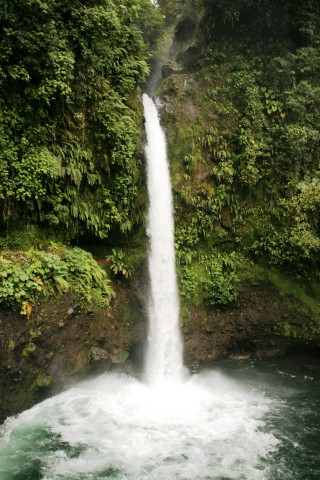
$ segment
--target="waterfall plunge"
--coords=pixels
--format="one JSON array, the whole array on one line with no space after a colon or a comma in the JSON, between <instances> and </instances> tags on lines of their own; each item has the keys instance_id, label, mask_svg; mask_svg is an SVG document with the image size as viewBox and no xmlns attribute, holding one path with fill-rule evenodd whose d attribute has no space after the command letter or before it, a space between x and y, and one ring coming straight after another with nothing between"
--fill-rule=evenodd
<instances>
[{"instance_id":1,"label":"waterfall plunge","mask_svg":"<svg viewBox=\"0 0 320 480\"><path fill-rule=\"evenodd\" d=\"M146 378L149 383L159 382L164 378L177 378L182 370L182 344L179 329L179 306L175 266L174 237L174 227L172 207L172 198L169 169L167 160L165 135L161 127L157 110L152 100L144 93L143 98L147 139L145 150L147 165L147 170L149 201L148 232L150 239L149 267L151 290L149 305L149 325L148 348L146 356Z\"/></svg>"},{"instance_id":2,"label":"waterfall plunge","mask_svg":"<svg viewBox=\"0 0 320 480\"><path fill-rule=\"evenodd\" d=\"M151 239L150 268L151 284L149 346L146 358L146 384L132 377L115 373L107 373L95 379L82 383L27 410L18 416L9 418L0 429L0 478L28 480L38 478L45 480L176 480L180 478L187 480L227 479L265 480L269 477L266 459L277 447L278 442L274 435L266 431L264 417L277 405L263 393L249 385L242 385L227 378L218 372L205 372L178 381L182 370L182 348L178 325L179 309L176 284L173 235L172 203L168 167L166 160L166 145L156 109L150 98L144 96L147 135L148 181L150 203L148 231Z\"/></svg>"}]
</instances>

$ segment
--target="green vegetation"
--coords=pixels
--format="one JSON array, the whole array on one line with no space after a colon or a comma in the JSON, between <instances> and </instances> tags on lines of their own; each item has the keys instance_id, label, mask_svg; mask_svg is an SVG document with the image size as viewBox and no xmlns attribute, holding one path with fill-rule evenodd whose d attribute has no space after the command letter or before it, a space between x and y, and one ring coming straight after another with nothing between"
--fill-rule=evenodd
<instances>
[{"instance_id":1,"label":"green vegetation","mask_svg":"<svg viewBox=\"0 0 320 480\"><path fill-rule=\"evenodd\" d=\"M320 79L320 12L317 0L306 2L301 0L285 1L220 0L213 2L205 0L190 0L176 3L171 10L168 2L159 2L172 12L178 8L180 17L176 26L176 52L171 61L171 74L164 81L158 93L165 98L163 120L167 128L175 197L176 236L181 292L187 300L212 304L227 303L233 298L241 276L241 259L245 258L268 269L279 269L293 285L299 278L305 286L319 280L320 245L320 133ZM219 263L219 256L238 265L232 272L232 282L224 271L214 277L212 285L206 289L211 258ZM215 286L222 293L211 299L205 292Z\"/></svg>"},{"instance_id":2,"label":"green vegetation","mask_svg":"<svg viewBox=\"0 0 320 480\"><path fill-rule=\"evenodd\" d=\"M96 301L107 306L114 293L106 272L96 263L91 254L79 248L67 248L63 246L53 244L46 251L31 250L27 251L2 251L0 258L0 303L9 304L17 303L22 304L21 314L31 315L29 302L33 303L38 295L62 294L68 291L78 294L84 303Z\"/></svg>"},{"instance_id":3,"label":"green vegetation","mask_svg":"<svg viewBox=\"0 0 320 480\"><path fill-rule=\"evenodd\" d=\"M235 254L225 255L216 251L210 255L204 254L197 255L189 262L187 254L184 257L180 256L180 271L181 295L189 302L198 305L203 302L212 305L217 305L226 304L233 300L235 296L235 288L238 282L237 272L240 266L240 261Z\"/></svg>"},{"instance_id":4,"label":"green vegetation","mask_svg":"<svg viewBox=\"0 0 320 480\"><path fill-rule=\"evenodd\" d=\"M126 255L122 249L112 249L112 255L110 255L106 258L111 262L110 268L112 272L116 275L118 274L122 274L127 279L132 276L134 272L134 268L132 264L128 263L128 261Z\"/></svg>"},{"instance_id":5,"label":"green vegetation","mask_svg":"<svg viewBox=\"0 0 320 480\"><path fill-rule=\"evenodd\" d=\"M14 340L10 339L8 343L8 351L11 352L15 349L16 345Z\"/></svg>"},{"instance_id":6,"label":"green vegetation","mask_svg":"<svg viewBox=\"0 0 320 480\"><path fill-rule=\"evenodd\" d=\"M318 318L320 314L320 300L319 302L320 290L319 285L315 283L309 283L307 289L305 284L296 280L297 279L293 280L289 278L284 278L279 271L270 270L268 273L268 280L275 285L282 295L289 298L298 300L301 305L303 305L305 310L304 313L312 312Z\"/></svg>"},{"instance_id":7,"label":"green vegetation","mask_svg":"<svg viewBox=\"0 0 320 480\"><path fill-rule=\"evenodd\" d=\"M319 319L320 311L320 288L318 282L314 281L306 281L303 279L298 279L294 276L289 276L286 271L281 271L271 267L267 268L251 261L243 262L241 270L238 275L241 290L247 286L270 285L276 288L280 295L290 306L294 305L295 309L305 315L312 315L315 319Z\"/></svg>"},{"instance_id":8,"label":"green vegetation","mask_svg":"<svg viewBox=\"0 0 320 480\"><path fill-rule=\"evenodd\" d=\"M5 3L4 15L0 19L2 34L0 44L0 83L2 94L0 101L0 204L3 215L0 220L2 229L9 228L21 219L28 225L36 223L57 231L64 231L65 236L71 238L89 232L99 237L106 237L111 229L128 232L141 221L143 204L139 203L138 191L141 186L141 151L140 138L142 115L140 104L137 100L137 85L144 81L148 73L147 58L148 51L140 28L149 28L146 40L160 27L161 17L148 0L85 0L81 2L65 2L61 0L28 0L24 3L15 0Z\"/></svg>"},{"instance_id":9,"label":"green vegetation","mask_svg":"<svg viewBox=\"0 0 320 480\"><path fill-rule=\"evenodd\" d=\"M88 302L95 288L107 303L112 290L103 271L80 249L46 248L50 242L77 243L82 236L94 239L128 235L143 223L145 214L145 199L141 166L142 151L141 144L142 110L139 98L139 85L147 79L149 57L161 29L163 17L148 0L84 0L73 2L58 0L13 0L4 2L0 19L0 85L2 94L0 100L0 249L3 248L0 261L2 279L0 301L9 304L34 299L37 294L71 290L80 293ZM5 249L19 249L12 253Z\"/></svg>"},{"instance_id":10,"label":"green vegetation","mask_svg":"<svg viewBox=\"0 0 320 480\"><path fill-rule=\"evenodd\" d=\"M152 57L167 44L170 32L175 31L171 62L165 68L165 78L158 93L165 100L162 117L167 129L174 190L177 260L182 298L194 304L223 305L233 300L245 274L245 265L251 262L266 270L279 270L291 281L311 285L319 279L320 237L320 54L320 15L318 2L297 0L216 0L158 0L159 9L155 9L149 0L84 0L80 2L64 2L60 0L7 1L0 22L3 33L0 42L0 83L3 94L0 101L0 237L2 282L0 286L2 303L33 302L36 295L76 290L88 300L92 293L84 293L85 284L92 283L108 299L110 286L105 275L81 250L50 246L50 241L75 244L102 242L100 257L105 257L115 280L132 276L143 259L144 241L141 235L145 219L146 203L141 144L142 115L139 87L147 78ZM83 262L89 270L72 270L71 265ZM21 311L28 315L26 305Z\"/></svg>"}]
</instances>

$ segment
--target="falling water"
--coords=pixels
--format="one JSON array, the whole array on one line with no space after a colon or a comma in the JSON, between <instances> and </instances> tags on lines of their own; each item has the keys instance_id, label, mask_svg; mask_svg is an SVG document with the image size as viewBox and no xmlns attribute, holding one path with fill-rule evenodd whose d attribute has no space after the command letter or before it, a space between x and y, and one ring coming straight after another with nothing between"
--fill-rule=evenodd
<instances>
[{"instance_id":1,"label":"falling water","mask_svg":"<svg viewBox=\"0 0 320 480\"><path fill-rule=\"evenodd\" d=\"M179 328L179 306L175 266L174 237L174 227L172 205L172 198L169 169L167 160L165 135L161 127L157 110L152 100L144 93L143 99L147 140L145 148L147 163L147 171L149 200L148 233L150 237L151 247L149 255L149 268L151 288L149 307L149 325L148 348L146 358L146 377L149 383L158 382L167 377L178 377L182 370L182 345Z\"/></svg>"},{"instance_id":2,"label":"falling water","mask_svg":"<svg viewBox=\"0 0 320 480\"><path fill-rule=\"evenodd\" d=\"M249 363L239 366L225 367L225 373L213 370L182 378L182 348L178 326L179 312L174 261L172 203L164 134L160 127L156 108L148 97L144 96L147 137L146 155L148 159L148 184L150 203L148 232L151 240L151 247L149 267L151 280L149 346L146 358L146 383L124 374L110 373L80 384L35 406L16 417L9 418L0 429L0 478L4 480L180 480L303 480L320 477L320 463L317 459L319 433L317 416L320 409L320 378L287 372L288 365L260 367Z\"/></svg>"}]
</instances>

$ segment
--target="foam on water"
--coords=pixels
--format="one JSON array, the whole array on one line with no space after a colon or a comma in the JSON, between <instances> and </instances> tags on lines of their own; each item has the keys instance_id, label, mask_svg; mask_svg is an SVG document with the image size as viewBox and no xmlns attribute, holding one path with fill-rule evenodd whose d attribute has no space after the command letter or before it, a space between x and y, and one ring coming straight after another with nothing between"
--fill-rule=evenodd
<instances>
[{"instance_id":1,"label":"foam on water","mask_svg":"<svg viewBox=\"0 0 320 480\"><path fill-rule=\"evenodd\" d=\"M12 479L26 461L39 463L43 478L47 480L88 478L97 479L111 478L120 479L155 479L159 480L224 478L253 480L266 478L264 469L258 461L276 448L277 441L273 435L264 431L263 417L270 408L271 402L268 398L244 388L218 373L213 372L194 376L183 382L164 380L152 388L131 377L123 375L104 375L94 380L83 383L24 412L16 418L9 419L4 426L0 446L0 478Z\"/></svg>"},{"instance_id":2,"label":"foam on water","mask_svg":"<svg viewBox=\"0 0 320 480\"><path fill-rule=\"evenodd\" d=\"M146 384L126 375L106 374L96 379L81 384L34 407L15 418L9 418L2 428L0 440L0 478L4 480L90 480L114 479L143 480L179 480L238 479L255 480L267 478L266 466L262 461L278 446L274 435L266 432L263 418L270 409L271 401L265 396L213 372L183 378L182 345L179 329L179 306L176 281L174 249L174 233L170 179L166 155L166 144L156 108L150 98L144 95L147 141L146 150L150 201L148 230L151 246L149 265L151 288L149 307L150 326L148 352L146 358Z\"/></svg>"}]
</instances>

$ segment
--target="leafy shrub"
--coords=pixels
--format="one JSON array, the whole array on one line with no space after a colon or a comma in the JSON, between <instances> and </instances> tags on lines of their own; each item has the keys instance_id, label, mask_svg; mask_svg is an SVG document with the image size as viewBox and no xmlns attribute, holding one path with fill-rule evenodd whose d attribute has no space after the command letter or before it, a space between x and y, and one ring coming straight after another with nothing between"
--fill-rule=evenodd
<instances>
[{"instance_id":1,"label":"leafy shrub","mask_svg":"<svg viewBox=\"0 0 320 480\"><path fill-rule=\"evenodd\" d=\"M91 254L79 248L69 249L65 247L52 244L49 251L38 251L33 249L28 252L16 251L3 251L0 257L0 303L12 304L27 301L34 301L38 294L49 295L57 293L62 294L68 291L78 293L85 302L91 302L95 300L107 305L114 294L110 281L106 273L93 258Z\"/></svg>"},{"instance_id":2,"label":"leafy shrub","mask_svg":"<svg viewBox=\"0 0 320 480\"><path fill-rule=\"evenodd\" d=\"M127 232L140 221L141 213L137 190L141 184L140 169L140 130L143 112L137 99L137 85L144 81L148 73L146 45L140 28L145 28L145 40L153 44L154 34L159 35L163 21L162 16L148 0L91 0L87 2L67 2L60 0L41 2L26 0L22 5L15 1L7 3L5 16L0 16L0 27L3 31L0 40L0 83L3 94L0 100L0 208L2 212L0 222L15 224L19 219L31 223L44 224L47 228L56 226L67 237L75 237L79 234L90 232L100 237L106 237L112 227Z\"/></svg>"},{"instance_id":3,"label":"leafy shrub","mask_svg":"<svg viewBox=\"0 0 320 480\"><path fill-rule=\"evenodd\" d=\"M26 251L33 247L42 250L50 246L51 240L55 239L57 242L59 238L58 234L53 235L49 229L46 230L34 224L30 224L25 222L15 222L14 228L11 228L6 238L6 243L5 241L2 245L0 241L0 248L9 249L14 249Z\"/></svg>"},{"instance_id":4,"label":"leafy shrub","mask_svg":"<svg viewBox=\"0 0 320 480\"><path fill-rule=\"evenodd\" d=\"M166 106L162 117L168 133L168 149L173 173L177 262L180 269L182 296L194 302L224 302L233 296L233 270L228 268L220 261L210 260L215 251L238 250L247 253L249 248L252 257L255 261L286 270L290 275L319 278L320 228L320 176L319 169L320 147L320 74L319 37L320 13L315 0L308 2L297 2L297 9L282 1L280 6L274 1L251 2L247 0L218 0L214 2L200 0L204 13L201 19L201 26L195 34L194 44L201 48L201 56L189 72L186 62L181 66L186 68L167 77L161 87ZM183 15L197 14L195 3L187 0ZM209 257L206 261L200 258L196 251L204 247Z\"/></svg>"},{"instance_id":5,"label":"leafy shrub","mask_svg":"<svg viewBox=\"0 0 320 480\"><path fill-rule=\"evenodd\" d=\"M211 305L222 305L227 304L235 299L236 287L238 280L237 272L241 263L241 258L234 252L230 254L200 255L198 261L186 266L181 269L180 274L181 296L195 304L199 304L203 301Z\"/></svg>"},{"instance_id":6,"label":"leafy shrub","mask_svg":"<svg viewBox=\"0 0 320 480\"><path fill-rule=\"evenodd\" d=\"M207 278L205 274L205 270L203 266L198 262L191 262L193 264L182 267L179 271L179 276L180 290L181 296L195 305L199 305L203 301L204 293L204 287L207 282Z\"/></svg>"},{"instance_id":7,"label":"leafy shrub","mask_svg":"<svg viewBox=\"0 0 320 480\"><path fill-rule=\"evenodd\" d=\"M235 297L235 288L238 282L237 271L239 267L239 261L237 260L236 253L234 252L229 255L224 255L212 256L208 258L208 262L206 265L206 269L208 276L208 284L205 293L205 298L210 305L223 304L230 303Z\"/></svg>"},{"instance_id":8,"label":"leafy shrub","mask_svg":"<svg viewBox=\"0 0 320 480\"><path fill-rule=\"evenodd\" d=\"M306 277L317 276L319 264L320 243L319 230L320 225L318 213L320 206L320 187L319 172L314 172L311 176L306 175L304 180L298 183L298 187L290 197L285 199L281 199L278 207L281 212L283 221L285 219L285 226L277 229L274 228L267 234L262 235L251 244L250 250L254 255L267 257L270 263L275 266L288 268L297 275Z\"/></svg>"},{"instance_id":9,"label":"leafy shrub","mask_svg":"<svg viewBox=\"0 0 320 480\"><path fill-rule=\"evenodd\" d=\"M133 275L135 269L128 256L122 249L112 249L112 254L106 257L110 262L110 268L115 275L121 274L127 279Z\"/></svg>"}]
</instances>

